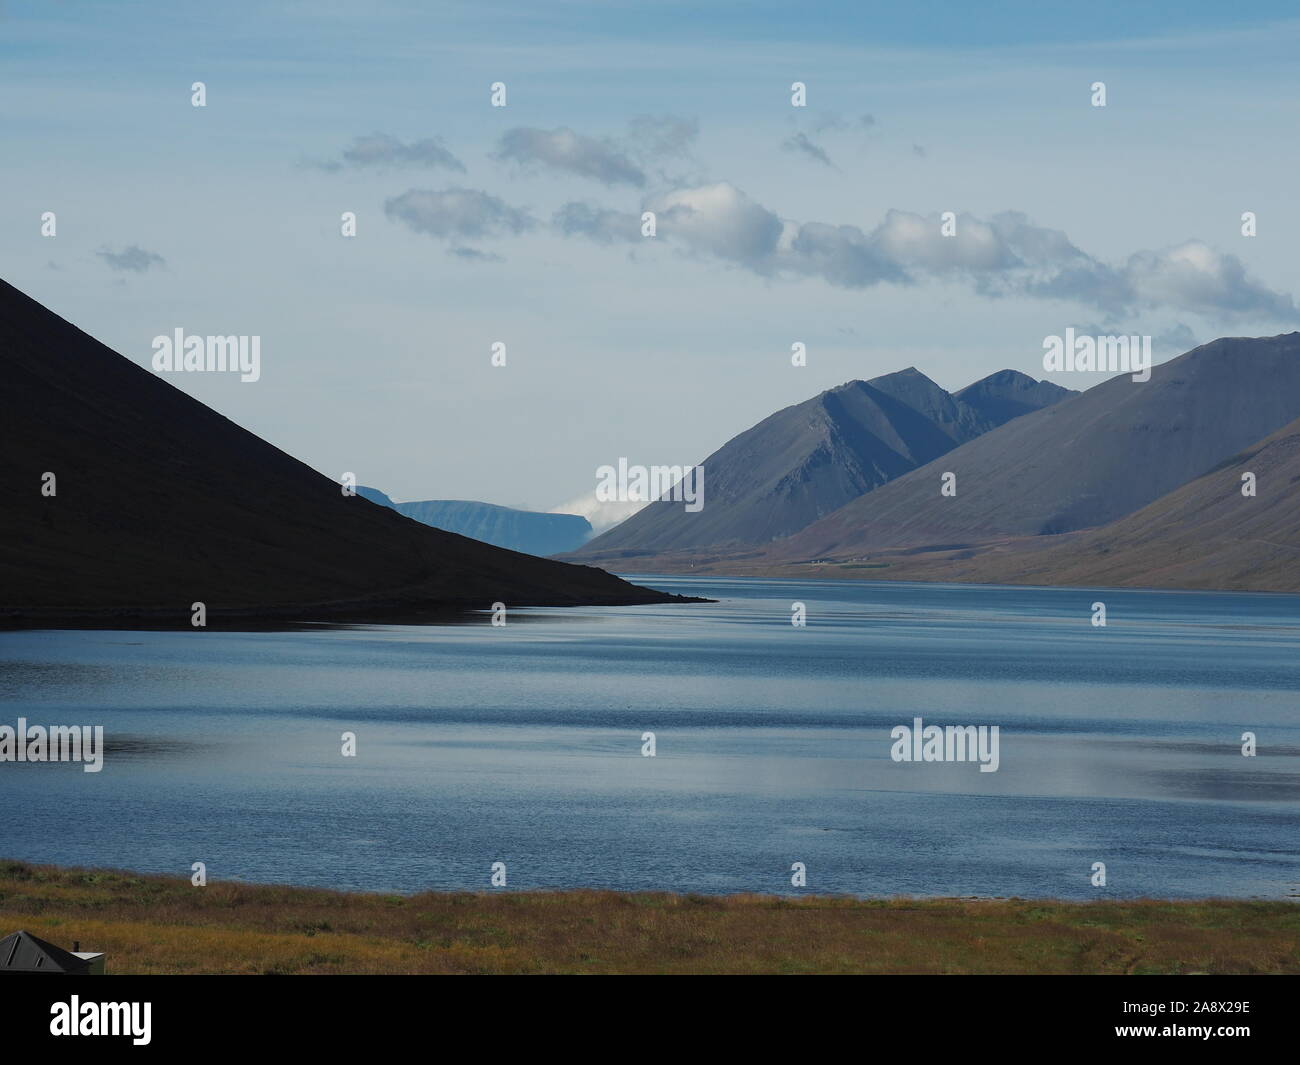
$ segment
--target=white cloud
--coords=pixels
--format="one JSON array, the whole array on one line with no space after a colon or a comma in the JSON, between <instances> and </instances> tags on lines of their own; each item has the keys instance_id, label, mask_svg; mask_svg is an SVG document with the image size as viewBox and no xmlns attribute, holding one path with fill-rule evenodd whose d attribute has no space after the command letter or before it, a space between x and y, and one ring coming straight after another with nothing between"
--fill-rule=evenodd
<instances>
[{"instance_id":1,"label":"white cloud","mask_svg":"<svg viewBox=\"0 0 1300 1065\"><path fill-rule=\"evenodd\" d=\"M1236 256L1217 252L1202 242L1193 240L1156 252L1139 252L1130 257L1124 271L1136 299L1147 306L1164 306L1193 311L1216 311L1223 315L1262 314L1283 319L1296 317L1296 308L1290 296L1272 291L1249 276L1243 264Z\"/></svg>"},{"instance_id":2,"label":"white cloud","mask_svg":"<svg viewBox=\"0 0 1300 1065\"><path fill-rule=\"evenodd\" d=\"M618 242L635 241L641 239L641 220L639 214L593 207L580 201L564 204L553 216L552 225L566 236L583 235L599 243L608 244Z\"/></svg>"},{"instance_id":3,"label":"white cloud","mask_svg":"<svg viewBox=\"0 0 1300 1065\"><path fill-rule=\"evenodd\" d=\"M549 513L572 514L585 517L591 525L595 536L619 524L648 505L648 501L601 502L596 499L596 490L592 491L551 509Z\"/></svg>"},{"instance_id":4,"label":"white cloud","mask_svg":"<svg viewBox=\"0 0 1300 1065\"><path fill-rule=\"evenodd\" d=\"M987 271L1005 269L1018 265L1019 260L1006 239L994 226L964 214L957 217L954 236L943 236L941 217L937 214L925 217L909 212L890 210L871 236L871 241L879 250L882 257L903 269L917 269L937 274L953 271Z\"/></svg>"},{"instance_id":5,"label":"white cloud","mask_svg":"<svg viewBox=\"0 0 1300 1065\"><path fill-rule=\"evenodd\" d=\"M95 253L105 261L112 270L142 273L155 266L165 265L165 260L159 255L133 245L115 253L105 248Z\"/></svg>"},{"instance_id":6,"label":"white cloud","mask_svg":"<svg viewBox=\"0 0 1300 1065\"><path fill-rule=\"evenodd\" d=\"M657 232L682 240L696 250L760 269L769 262L783 230L782 222L776 215L747 197L742 191L726 182L689 188L682 188L651 198L646 206L657 214Z\"/></svg>"},{"instance_id":7,"label":"white cloud","mask_svg":"<svg viewBox=\"0 0 1300 1065\"><path fill-rule=\"evenodd\" d=\"M814 142L803 132L798 132L784 142L781 147L788 151L802 153L815 161L829 167L834 166L827 152L820 146Z\"/></svg>"},{"instance_id":8,"label":"white cloud","mask_svg":"<svg viewBox=\"0 0 1300 1065\"><path fill-rule=\"evenodd\" d=\"M1259 315L1292 323L1300 317L1293 299L1252 278L1240 260L1194 239L1160 251L1138 251L1117 267L1106 264L1078 248L1064 232L1035 224L1022 212L1006 211L983 220L967 214L957 215L954 234L944 236L941 215L890 210L870 233L852 225L786 221L728 182L676 188L649 198L644 206L657 214L657 234L700 254L724 260L769 278L816 277L841 288L864 288L883 283L914 284L932 280L968 280L976 293L986 297L1016 296L1068 300L1103 311L1113 319L1146 308L1192 311L1219 318ZM581 234L603 243L633 238L632 215L571 202L557 214L554 224L565 234Z\"/></svg>"},{"instance_id":9,"label":"white cloud","mask_svg":"<svg viewBox=\"0 0 1300 1065\"><path fill-rule=\"evenodd\" d=\"M351 146L344 150L342 157L346 163L357 167L387 165L413 165L431 167L440 166L462 172L466 171L464 165L436 139L425 139L406 144L387 134L375 133L355 138Z\"/></svg>"},{"instance_id":10,"label":"white cloud","mask_svg":"<svg viewBox=\"0 0 1300 1065\"><path fill-rule=\"evenodd\" d=\"M537 223L525 210L512 207L501 200L482 191L463 188L449 188L440 191L413 189L385 201L385 213L391 219L402 222L414 231L438 237L457 237L476 238L507 233L519 234L534 228Z\"/></svg>"},{"instance_id":11,"label":"white cloud","mask_svg":"<svg viewBox=\"0 0 1300 1065\"><path fill-rule=\"evenodd\" d=\"M582 135L566 127L549 130L520 127L508 131L502 136L496 158L517 163L526 168L537 165L595 180L608 185L626 184L638 187L645 185L645 174L613 141Z\"/></svg>"}]
</instances>

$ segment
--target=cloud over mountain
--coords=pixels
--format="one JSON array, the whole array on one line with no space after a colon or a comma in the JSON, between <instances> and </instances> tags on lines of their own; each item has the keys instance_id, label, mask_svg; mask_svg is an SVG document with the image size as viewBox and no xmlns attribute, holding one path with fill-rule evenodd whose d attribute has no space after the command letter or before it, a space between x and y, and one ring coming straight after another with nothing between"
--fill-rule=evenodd
<instances>
[{"instance_id":1,"label":"cloud over mountain","mask_svg":"<svg viewBox=\"0 0 1300 1065\"><path fill-rule=\"evenodd\" d=\"M1249 274L1241 260L1197 240L1154 251L1136 251L1117 267L1100 261L1074 244L1064 232L1035 224L1022 212L1005 211L983 220L968 214L956 215L949 235L945 235L942 215L890 210L869 233L858 226L784 220L729 182L679 187L648 197L643 208L656 212L658 235L702 255L723 260L769 278L815 277L842 288L867 288L881 283L912 284L935 280L967 282L977 294L990 298L1013 296L1071 301L1099 310L1112 320L1146 309L1193 311L1226 319L1259 314L1283 321L1297 321L1300 315L1291 296L1272 290ZM554 224L567 235L583 234L602 243L638 239L631 215L571 202L557 215Z\"/></svg>"}]
</instances>

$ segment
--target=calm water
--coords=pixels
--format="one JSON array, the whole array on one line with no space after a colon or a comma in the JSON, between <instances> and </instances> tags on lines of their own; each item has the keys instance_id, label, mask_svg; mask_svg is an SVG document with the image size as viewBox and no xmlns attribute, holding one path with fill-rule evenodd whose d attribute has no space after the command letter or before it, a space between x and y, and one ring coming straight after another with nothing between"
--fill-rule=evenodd
<instances>
[{"instance_id":1,"label":"calm water","mask_svg":"<svg viewBox=\"0 0 1300 1065\"><path fill-rule=\"evenodd\" d=\"M647 578L645 584L720 599L714 605L529 610L511 613L508 625L373 626L292 633L31 632L0 634L0 724L103 724L109 748L102 773L86 775L78 765L0 765L0 857L187 874L193 860L206 861L211 878L398 891L487 888L492 862L505 861L511 889L588 886L709 892L790 891L791 863L807 864L808 890L868 895L1219 896L1296 897L1300 880L1300 597L898 584ZM918 716L930 723L1000 726L1000 770L982 774L973 763L894 763L889 730ZM357 733L358 757L340 756L341 732ZM1090 625L1090 604L1106 601L1108 627ZM1108 887L1089 885L1092 862L1106 862ZM808 605L807 628L789 624L794 600ZM1258 734L1258 757L1241 756L1242 732ZM641 756L642 732L656 733L657 757Z\"/></svg>"}]
</instances>

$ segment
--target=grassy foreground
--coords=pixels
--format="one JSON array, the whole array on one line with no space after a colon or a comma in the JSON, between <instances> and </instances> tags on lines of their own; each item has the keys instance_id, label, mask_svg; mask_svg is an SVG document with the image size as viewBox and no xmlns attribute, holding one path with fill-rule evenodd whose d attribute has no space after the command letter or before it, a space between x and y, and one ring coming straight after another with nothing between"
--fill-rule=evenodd
<instances>
[{"instance_id":1,"label":"grassy foreground","mask_svg":"<svg viewBox=\"0 0 1300 1065\"><path fill-rule=\"evenodd\" d=\"M561 892L431 893L410 896L342 893L315 889L216 882L196 889L188 879L0 862L0 936L21 928L59 945L106 952L109 974L536 973L1027 973L1031 974L1300 973L1300 906L1290 902L1208 901L1059 902L1018 900L861 900L838 897L703 896L582 890Z\"/></svg>"}]
</instances>

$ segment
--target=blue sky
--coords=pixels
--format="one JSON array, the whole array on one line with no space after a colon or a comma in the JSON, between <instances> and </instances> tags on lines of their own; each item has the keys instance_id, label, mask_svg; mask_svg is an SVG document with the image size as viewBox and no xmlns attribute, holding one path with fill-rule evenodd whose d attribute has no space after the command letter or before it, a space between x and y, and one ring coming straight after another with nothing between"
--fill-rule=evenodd
<instances>
[{"instance_id":1,"label":"blue sky","mask_svg":"<svg viewBox=\"0 0 1300 1065\"><path fill-rule=\"evenodd\" d=\"M1041 377L1042 338L1068 328L1156 336L1158 359L1221 335L1265 335L1297 329L1295 265L1299 23L1282 5L752 4L23 3L5 0L0 19L0 110L6 156L0 175L0 275L143 366L156 334L260 334L264 372L257 383L191 373L170 381L333 478L347 471L398 498L469 498L548 509L593 490L599 464L695 462L767 414L837 384L915 365L951 389L1008 365ZM652 242L626 228L649 207L665 221ZM933 235L943 210L959 215L959 239L942 243ZM489 107L489 85L506 82L508 107ZM358 214L357 237L339 236L342 211ZM790 107L790 84L807 83L808 107ZM207 84L208 107L190 106L191 82ZM40 236L43 211L57 212L58 236ZM1090 106L1092 82L1107 83L1107 107ZM1240 234L1241 212L1257 213L1258 236ZM790 366L792 342L807 344L808 366ZM494 341L507 343L507 366L488 364ZM1059 383L1082 388L1097 380L1061 374Z\"/></svg>"}]
</instances>

